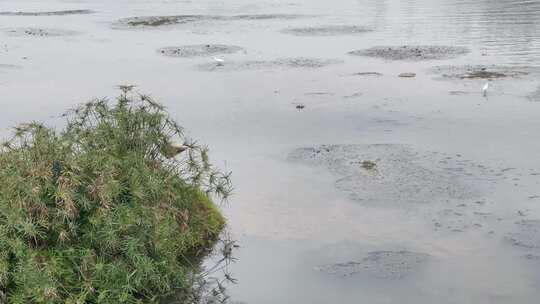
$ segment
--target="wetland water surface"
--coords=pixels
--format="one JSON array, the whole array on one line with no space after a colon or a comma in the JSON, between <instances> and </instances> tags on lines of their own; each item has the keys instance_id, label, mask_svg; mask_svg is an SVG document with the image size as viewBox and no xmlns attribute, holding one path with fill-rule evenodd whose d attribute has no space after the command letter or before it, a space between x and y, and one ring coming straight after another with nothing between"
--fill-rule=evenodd
<instances>
[{"instance_id":1,"label":"wetland water surface","mask_svg":"<svg viewBox=\"0 0 540 304\"><path fill-rule=\"evenodd\" d=\"M214 162L233 172L236 194L224 208L232 234L239 240L238 261L230 270L239 283L228 287L232 300L245 303L416 303L537 303L540 296L540 157L540 97L540 0L420 0L416 1L380 0L232 0L228 1L84 0L0 0L0 125L3 134L18 121L44 120L92 97L115 96L117 84L136 84L139 90L161 100L192 136L209 145ZM491 84L486 97L482 97L482 87L488 79ZM222 64L215 63L213 55L224 59Z\"/></svg>"}]
</instances>

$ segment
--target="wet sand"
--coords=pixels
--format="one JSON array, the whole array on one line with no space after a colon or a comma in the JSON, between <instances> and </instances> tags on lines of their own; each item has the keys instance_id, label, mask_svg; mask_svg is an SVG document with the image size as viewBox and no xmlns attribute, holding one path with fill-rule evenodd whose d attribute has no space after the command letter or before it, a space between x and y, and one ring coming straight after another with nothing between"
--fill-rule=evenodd
<instances>
[{"instance_id":1,"label":"wet sand","mask_svg":"<svg viewBox=\"0 0 540 304\"><path fill-rule=\"evenodd\" d=\"M2 136L18 121L39 120L60 123L52 116L91 98L117 95L117 84L136 84L138 90L162 101L190 135L209 146L213 162L234 173L235 194L224 208L232 235L239 240L238 261L230 270L239 283L228 287L232 300L247 303L518 303L537 304L540 278L540 198L540 142L535 139L540 130L537 71L540 67L540 4L536 1L345 1L338 3L323 1L165 1L29 1L3 0L1 12L49 12L92 10L92 14L68 15L4 14L0 38L0 95ZM159 49L209 45L239 46L247 51L214 53L225 61L219 67L202 47L189 57L162 56ZM5 30L21 28L52 29L77 32L78 35L36 38L30 35L11 35ZM377 46L408 47L396 56L350 56L352 50L369 50ZM329 26L353 25L371 30L353 34L327 30ZM127 26L125 20L153 21L164 24ZM189 19L151 19L147 16L196 16ZM309 36L283 33L288 29L308 29ZM419 50L421 60L410 60L420 45L436 47ZM464 52L439 52L441 46L455 47ZM485 98L480 90L489 78L491 85ZM397 77L403 73L415 73L415 78Z\"/></svg>"}]
</instances>

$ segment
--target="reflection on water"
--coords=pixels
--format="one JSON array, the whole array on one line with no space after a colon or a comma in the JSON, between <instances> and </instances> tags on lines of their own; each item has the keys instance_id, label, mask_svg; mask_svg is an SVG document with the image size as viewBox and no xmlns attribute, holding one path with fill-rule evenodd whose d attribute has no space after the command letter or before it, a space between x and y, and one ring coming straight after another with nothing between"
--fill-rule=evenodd
<instances>
[{"instance_id":1,"label":"reflection on water","mask_svg":"<svg viewBox=\"0 0 540 304\"><path fill-rule=\"evenodd\" d=\"M485 54L502 57L503 63L514 64L539 65L540 60L540 1L532 0L504 0L500 1L480 0L463 0L459 1L439 0L375 1L358 0L359 5L355 11L382 30L379 38L387 43L394 40L399 43L424 42L448 44L452 43L469 46L483 50Z\"/></svg>"},{"instance_id":2,"label":"reflection on water","mask_svg":"<svg viewBox=\"0 0 540 304\"><path fill-rule=\"evenodd\" d=\"M517 234L535 241L538 234L534 229L525 230L515 222L539 219L540 141L534 140L540 132L538 116L540 109L538 72L529 66L540 67L540 1L500 0L192 0L42 0L38 1L0 0L0 11L51 11L90 9L95 14L55 16L0 16L0 133L17 121L42 120L90 97L115 95L114 88L120 83L138 84L141 92L155 94L194 136L210 146L213 158L234 172L235 195L226 210L232 231L241 243L238 263L230 269L239 282L229 289L234 300L257 304L340 303L537 303L540 292L540 249L515 246L507 239ZM287 155L299 148L336 144L382 144L402 144L411 155L392 150L381 156L377 145L369 155L364 148L339 159L344 171L337 175L326 167L287 162ZM348 52L380 46L435 45L466 47L470 52L435 60L409 61L349 56ZM310 17L293 19L221 18L200 22L152 28L117 29L112 24L127 17L171 15L251 16L271 14L301 15ZM494 71L527 71L518 75L493 79L487 99L481 96L484 78L450 77L449 81L435 81L434 66L459 76L473 67L486 67ZM220 45L241 47L244 51L218 53L226 62L218 68L208 52L198 52L196 56L163 56L155 50L184 45ZM79 35L37 37L6 35L5 28L28 28L74 31ZM316 269L326 264L354 268L353 276L333 276ZM324 35L289 35L284 29L323 29ZM380 170L366 174L357 164L365 160L374 161ZM475 190L475 197L463 196L450 180ZM430 255L429 263L416 264L411 252ZM396 268L403 276L371 275ZM403 208L404 202L421 195L421 203ZM359 28L370 31L327 31L334 24L334 29ZM416 77L405 79L396 75L415 72ZM356 200L343 193L353 188ZM308 61L289 58L314 58Z\"/></svg>"}]
</instances>

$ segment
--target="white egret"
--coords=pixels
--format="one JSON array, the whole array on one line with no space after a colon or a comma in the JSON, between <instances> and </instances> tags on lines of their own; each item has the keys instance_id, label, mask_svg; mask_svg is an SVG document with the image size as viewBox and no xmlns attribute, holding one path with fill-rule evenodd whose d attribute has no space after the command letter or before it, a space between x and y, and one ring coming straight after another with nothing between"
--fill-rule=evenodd
<instances>
[{"instance_id":1,"label":"white egret","mask_svg":"<svg viewBox=\"0 0 540 304\"><path fill-rule=\"evenodd\" d=\"M487 92L489 88L489 81L483 86L482 90L484 98L485 97L487 96Z\"/></svg>"},{"instance_id":2,"label":"white egret","mask_svg":"<svg viewBox=\"0 0 540 304\"><path fill-rule=\"evenodd\" d=\"M225 61L224 59L220 58L214 56L213 59L217 66L223 66L223 65Z\"/></svg>"}]
</instances>

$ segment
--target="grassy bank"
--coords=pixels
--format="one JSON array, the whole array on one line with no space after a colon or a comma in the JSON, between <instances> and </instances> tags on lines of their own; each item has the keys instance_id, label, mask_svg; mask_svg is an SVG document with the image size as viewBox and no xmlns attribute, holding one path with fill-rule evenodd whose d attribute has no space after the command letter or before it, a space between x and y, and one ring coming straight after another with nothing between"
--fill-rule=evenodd
<instances>
[{"instance_id":1,"label":"grassy bank","mask_svg":"<svg viewBox=\"0 0 540 304\"><path fill-rule=\"evenodd\" d=\"M65 114L66 127L59 132L38 123L23 124L15 128L13 138L4 143L0 152L0 303L156 303L163 297L181 293L189 293L191 276L199 261L213 245L226 222L210 198L226 199L230 191L229 177L214 169L208 161L207 149L185 139L182 130L167 114L163 108L149 97L130 93L127 87L114 103L99 100L88 103Z\"/></svg>"}]
</instances>

